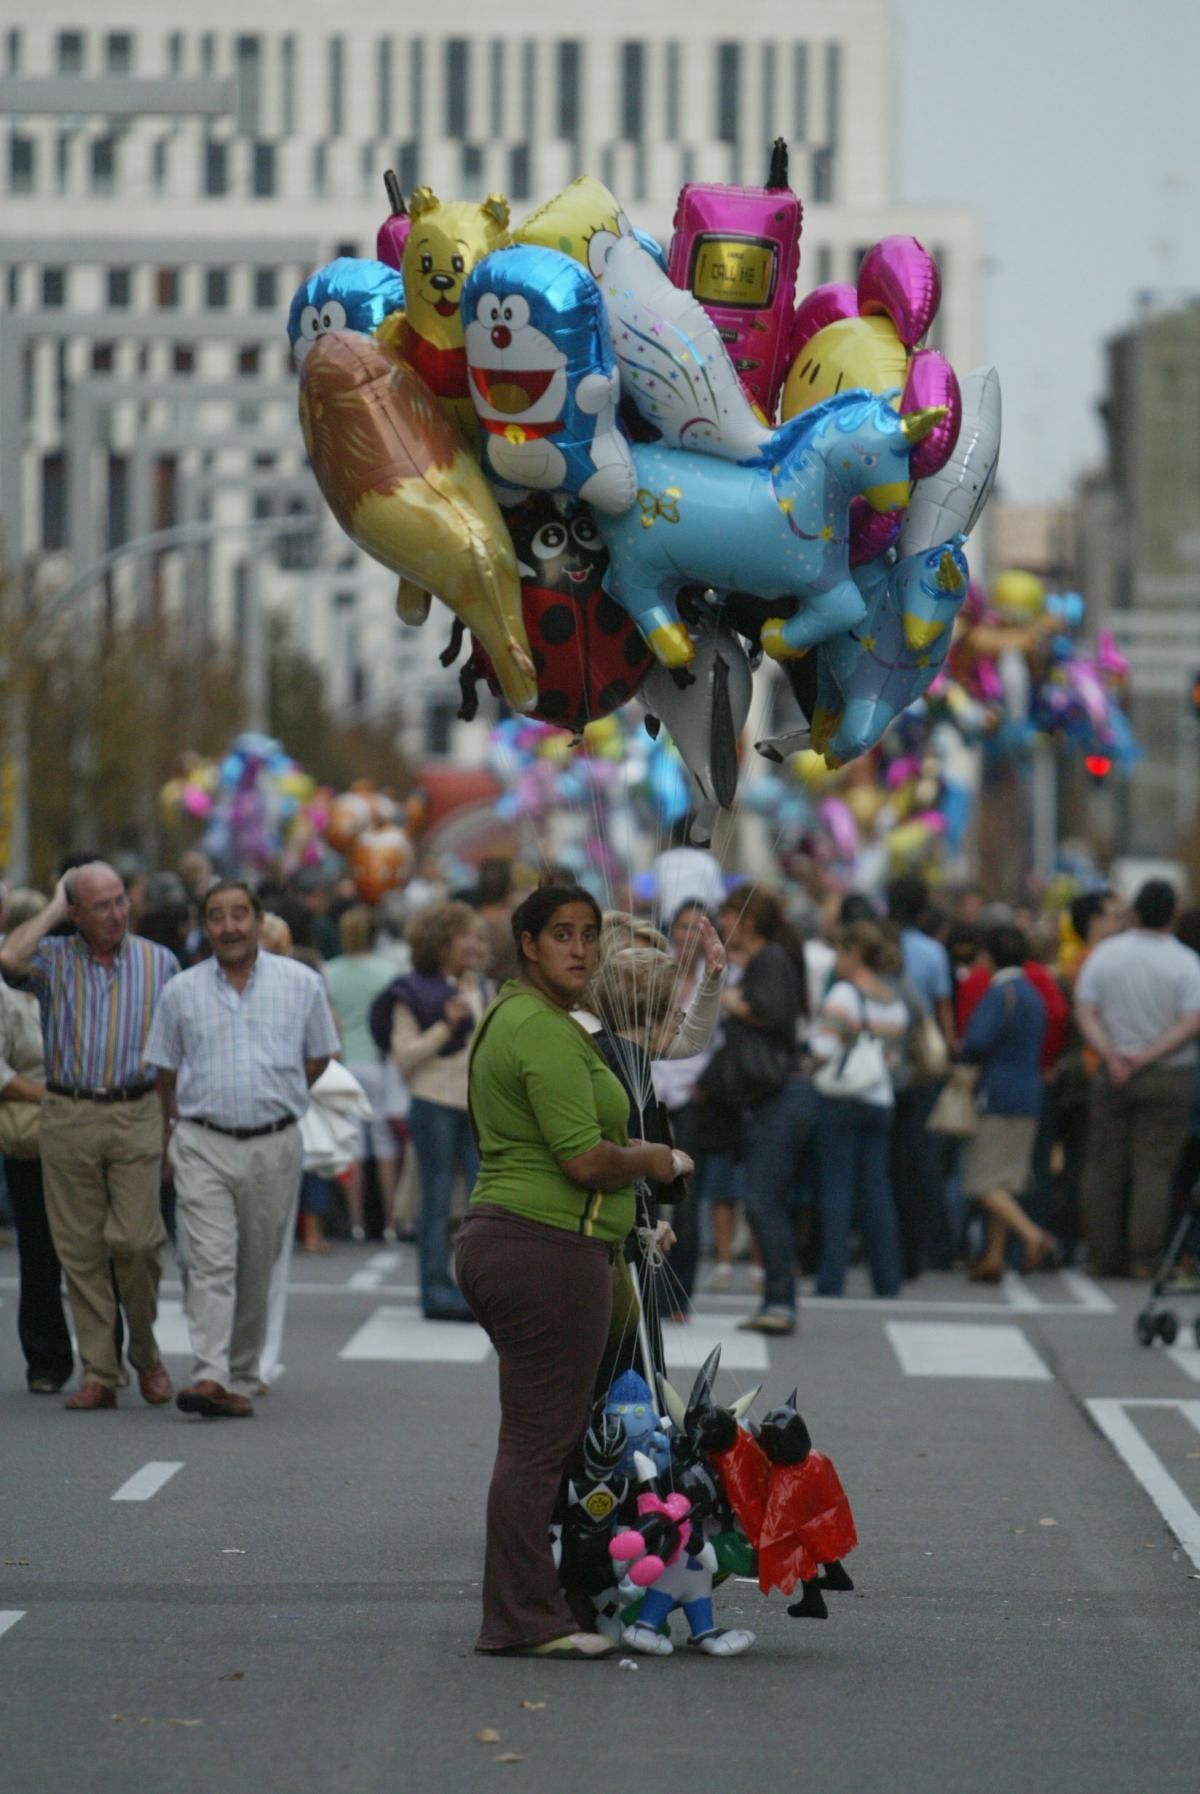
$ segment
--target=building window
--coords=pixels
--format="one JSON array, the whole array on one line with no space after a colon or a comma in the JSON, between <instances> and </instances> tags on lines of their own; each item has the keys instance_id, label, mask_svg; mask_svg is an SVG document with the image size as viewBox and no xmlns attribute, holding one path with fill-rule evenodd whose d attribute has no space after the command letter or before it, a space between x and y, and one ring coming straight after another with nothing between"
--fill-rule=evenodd
<instances>
[{"instance_id":1,"label":"building window","mask_svg":"<svg viewBox=\"0 0 1200 1794\"><path fill-rule=\"evenodd\" d=\"M273 310L277 303L277 289L278 285L276 271L270 268L259 268L254 270L253 281L254 304L256 309L265 310Z\"/></svg>"},{"instance_id":2,"label":"building window","mask_svg":"<svg viewBox=\"0 0 1200 1794\"><path fill-rule=\"evenodd\" d=\"M14 194L29 194L34 190L36 167L36 147L34 139L14 132L9 139L9 189Z\"/></svg>"},{"instance_id":3,"label":"building window","mask_svg":"<svg viewBox=\"0 0 1200 1794\"><path fill-rule=\"evenodd\" d=\"M737 144L739 135L740 44L727 42L716 45L717 63L717 136L719 140L731 144Z\"/></svg>"},{"instance_id":4,"label":"building window","mask_svg":"<svg viewBox=\"0 0 1200 1794\"><path fill-rule=\"evenodd\" d=\"M195 369L195 351L193 346L189 344L176 344L173 349L172 362L173 371L178 374L192 374Z\"/></svg>"},{"instance_id":5,"label":"building window","mask_svg":"<svg viewBox=\"0 0 1200 1794\"><path fill-rule=\"evenodd\" d=\"M803 143L807 137L808 115L808 52L806 44L796 44L793 49L793 88L792 137L794 142Z\"/></svg>"},{"instance_id":6,"label":"building window","mask_svg":"<svg viewBox=\"0 0 1200 1794\"><path fill-rule=\"evenodd\" d=\"M774 132L776 125L776 52L773 44L762 45L761 58L762 116L768 133Z\"/></svg>"},{"instance_id":7,"label":"building window","mask_svg":"<svg viewBox=\"0 0 1200 1794\"><path fill-rule=\"evenodd\" d=\"M82 33L77 31L62 31L57 34L56 47L56 62L58 72L62 74L78 74L83 72L84 64L84 38Z\"/></svg>"},{"instance_id":8,"label":"building window","mask_svg":"<svg viewBox=\"0 0 1200 1794\"><path fill-rule=\"evenodd\" d=\"M831 147L839 142L840 134L841 46L835 42L826 46L825 65L826 109L826 141Z\"/></svg>"},{"instance_id":9,"label":"building window","mask_svg":"<svg viewBox=\"0 0 1200 1794\"><path fill-rule=\"evenodd\" d=\"M536 85L537 47L535 42L527 39L522 45L521 90L521 119L533 122L536 118Z\"/></svg>"},{"instance_id":10,"label":"building window","mask_svg":"<svg viewBox=\"0 0 1200 1794\"><path fill-rule=\"evenodd\" d=\"M114 75L124 75L132 72L133 62L133 40L131 34L124 32L113 32L106 35L105 43L105 66L108 73Z\"/></svg>"},{"instance_id":11,"label":"building window","mask_svg":"<svg viewBox=\"0 0 1200 1794\"><path fill-rule=\"evenodd\" d=\"M328 160L327 145L323 142L317 142L312 149L312 185L315 196L322 197L326 195L328 184Z\"/></svg>"},{"instance_id":12,"label":"building window","mask_svg":"<svg viewBox=\"0 0 1200 1794\"><path fill-rule=\"evenodd\" d=\"M68 189L70 175L71 149L74 133L69 130L62 130L57 134L55 153L55 183L57 193L65 193Z\"/></svg>"},{"instance_id":13,"label":"building window","mask_svg":"<svg viewBox=\"0 0 1200 1794\"><path fill-rule=\"evenodd\" d=\"M252 163L252 192L255 197L274 197L276 193L276 147L274 143L260 140L254 144Z\"/></svg>"},{"instance_id":14,"label":"building window","mask_svg":"<svg viewBox=\"0 0 1200 1794\"><path fill-rule=\"evenodd\" d=\"M451 39L446 42L444 52L445 134L450 139L464 140L467 134L469 111L469 46L465 39Z\"/></svg>"},{"instance_id":15,"label":"building window","mask_svg":"<svg viewBox=\"0 0 1200 1794\"><path fill-rule=\"evenodd\" d=\"M44 308L60 308L66 305L66 270L60 267L43 267L41 279L41 303Z\"/></svg>"},{"instance_id":16,"label":"building window","mask_svg":"<svg viewBox=\"0 0 1200 1794\"><path fill-rule=\"evenodd\" d=\"M166 48L167 72L173 76L178 76L182 73L184 65L184 34L179 31L173 31L167 37Z\"/></svg>"},{"instance_id":17,"label":"building window","mask_svg":"<svg viewBox=\"0 0 1200 1794\"><path fill-rule=\"evenodd\" d=\"M107 290L107 303L109 308L116 309L128 307L132 299L132 270L127 267L114 267L108 269L106 282Z\"/></svg>"},{"instance_id":18,"label":"building window","mask_svg":"<svg viewBox=\"0 0 1200 1794\"><path fill-rule=\"evenodd\" d=\"M642 139L644 123L644 68L645 64L644 45L639 42L624 42L620 47L621 89L620 101L621 111L621 139L636 143Z\"/></svg>"},{"instance_id":19,"label":"building window","mask_svg":"<svg viewBox=\"0 0 1200 1794\"><path fill-rule=\"evenodd\" d=\"M215 69L216 55L216 38L214 33L206 32L201 35L199 42L199 56L201 73L205 75L212 75Z\"/></svg>"},{"instance_id":20,"label":"building window","mask_svg":"<svg viewBox=\"0 0 1200 1794\"><path fill-rule=\"evenodd\" d=\"M286 34L281 40L279 45L281 125L284 136L295 135L297 74L297 40L294 34Z\"/></svg>"},{"instance_id":21,"label":"building window","mask_svg":"<svg viewBox=\"0 0 1200 1794\"><path fill-rule=\"evenodd\" d=\"M22 56L22 41L21 32L15 28L7 30L5 37L5 66L7 74L17 74L21 72Z\"/></svg>"},{"instance_id":22,"label":"building window","mask_svg":"<svg viewBox=\"0 0 1200 1794\"><path fill-rule=\"evenodd\" d=\"M506 45L501 39L491 41L489 61L490 97L490 133L493 138L501 138L504 134L505 100L504 86L505 81Z\"/></svg>"},{"instance_id":23,"label":"building window","mask_svg":"<svg viewBox=\"0 0 1200 1794\"><path fill-rule=\"evenodd\" d=\"M831 282L834 278L832 249L829 245L823 244L817 250L817 284L823 285Z\"/></svg>"},{"instance_id":24,"label":"building window","mask_svg":"<svg viewBox=\"0 0 1200 1794\"><path fill-rule=\"evenodd\" d=\"M93 344L91 351L91 370L96 373L112 373L115 363L115 345L110 342L98 342Z\"/></svg>"},{"instance_id":25,"label":"building window","mask_svg":"<svg viewBox=\"0 0 1200 1794\"><path fill-rule=\"evenodd\" d=\"M419 138L424 126L424 80L425 66L424 45L421 40L410 42L409 63L409 98L408 121L414 138Z\"/></svg>"},{"instance_id":26,"label":"building window","mask_svg":"<svg viewBox=\"0 0 1200 1794\"><path fill-rule=\"evenodd\" d=\"M409 193L419 182L420 151L418 143L411 141L400 144L397 149L396 160L397 176L402 192Z\"/></svg>"},{"instance_id":27,"label":"building window","mask_svg":"<svg viewBox=\"0 0 1200 1794\"><path fill-rule=\"evenodd\" d=\"M480 145L463 143L461 153L461 179L470 196L481 190L484 179L484 152Z\"/></svg>"},{"instance_id":28,"label":"building window","mask_svg":"<svg viewBox=\"0 0 1200 1794\"><path fill-rule=\"evenodd\" d=\"M814 203L831 203L833 199L833 151L827 147L813 152L811 168L811 197Z\"/></svg>"},{"instance_id":29,"label":"building window","mask_svg":"<svg viewBox=\"0 0 1200 1794\"><path fill-rule=\"evenodd\" d=\"M510 165L508 185L509 195L515 200L527 200L531 193L531 165L530 146L526 144L516 144L511 147L509 161Z\"/></svg>"},{"instance_id":30,"label":"building window","mask_svg":"<svg viewBox=\"0 0 1200 1794\"><path fill-rule=\"evenodd\" d=\"M240 347L237 357L237 371L240 376L256 376L260 370L260 349L255 345Z\"/></svg>"},{"instance_id":31,"label":"building window","mask_svg":"<svg viewBox=\"0 0 1200 1794\"><path fill-rule=\"evenodd\" d=\"M560 139L575 140L580 134L580 110L582 46L578 40L565 40L558 43L558 127L557 134Z\"/></svg>"},{"instance_id":32,"label":"building window","mask_svg":"<svg viewBox=\"0 0 1200 1794\"><path fill-rule=\"evenodd\" d=\"M162 195L167 189L169 180L169 139L165 137L155 140L152 146L151 161L151 182L154 193Z\"/></svg>"},{"instance_id":33,"label":"building window","mask_svg":"<svg viewBox=\"0 0 1200 1794\"><path fill-rule=\"evenodd\" d=\"M340 36L329 38L327 45L328 61L328 85L327 89L329 134L335 137L342 136L345 127L344 112L345 69L345 39Z\"/></svg>"},{"instance_id":34,"label":"building window","mask_svg":"<svg viewBox=\"0 0 1200 1794\"><path fill-rule=\"evenodd\" d=\"M239 131L252 136L258 132L260 124L261 40L258 36L241 35L235 38L234 52L235 74L237 92L236 117Z\"/></svg>"},{"instance_id":35,"label":"building window","mask_svg":"<svg viewBox=\"0 0 1200 1794\"><path fill-rule=\"evenodd\" d=\"M115 191L116 177L116 138L110 134L92 140L90 147L90 184L92 193L100 195L110 195Z\"/></svg>"},{"instance_id":36,"label":"building window","mask_svg":"<svg viewBox=\"0 0 1200 1794\"><path fill-rule=\"evenodd\" d=\"M666 136L669 141L677 141L680 135L681 46L678 41L671 41L666 45L665 62L665 118Z\"/></svg>"},{"instance_id":37,"label":"building window","mask_svg":"<svg viewBox=\"0 0 1200 1794\"><path fill-rule=\"evenodd\" d=\"M381 139L389 137L392 126L393 59L393 44L389 38L378 40L376 68L376 97L377 103L376 136Z\"/></svg>"},{"instance_id":38,"label":"building window","mask_svg":"<svg viewBox=\"0 0 1200 1794\"><path fill-rule=\"evenodd\" d=\"M218 197L226 195L228 191L228 144L221 139L207 138L203 147L202 189L205 196Z\"/></svg>"},{"instance_id":39,"label":"building window","mask_svg":"<svg viewBox=\"0 0 1200 1794\"><path fill-rule=\"evenodd\" d=\"M46 551L61 550L66 545L66 498L65 457L61 450L42 456L42 490L41 545Z\"/></svg>"},{"instance_id":40,"label":"building window","mask_svg":"<svg viewBox=\"0 0 1200 1794\"><path fill-rule=\"evenodd\" d=\"M229 295L229 276L227 268L211 267L205 270L205 305L211 309L223 309L228 305Z\"/></svg>"},{"instance_id":41,"label":"building window","mask_svg":"<svg viewBox=\"0 0 1200 1794\"><path fill-rule=\"evenodd\" d=\"M179 305L179 269L172 267L161 267L156 271L155 282L155 304L160 309L173 309Z\"/></svg>"}]
</instances>

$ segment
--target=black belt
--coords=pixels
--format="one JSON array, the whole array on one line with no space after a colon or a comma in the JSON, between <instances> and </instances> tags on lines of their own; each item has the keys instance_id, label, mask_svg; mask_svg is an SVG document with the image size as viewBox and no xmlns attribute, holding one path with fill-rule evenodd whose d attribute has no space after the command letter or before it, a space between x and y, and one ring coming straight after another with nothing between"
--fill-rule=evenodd
<instances>
[{"instance_id":1,"label":"black belt","mask_svg":"<svg viewBox=\"0 0 1200 1794\"><path fill-rule=\"evenodd\" d=\"M106 1088L89 1088L65 1085L47 1081L46 1088L49 1093L75 1100L86 1100L98 1103L108 1104L135 1101L153 1093L157 1086L151 1082L145 1082L134 1085Z\"/></svg>"},{"instance_id":2,"label":"black belt","mask_svg":"<svg viewBox=\"0 0 1200 1794\"><path fill-rule=\"evenodd\" d=\"M226 1136L240 1140L244 1140L276 1134L296 1124L299 1118L294 1116L286 1116L261 1126L249 1128L229 1127L206 1118L191 1116L181 1117L179 1119Z\"/></svg>"}]
</instances>

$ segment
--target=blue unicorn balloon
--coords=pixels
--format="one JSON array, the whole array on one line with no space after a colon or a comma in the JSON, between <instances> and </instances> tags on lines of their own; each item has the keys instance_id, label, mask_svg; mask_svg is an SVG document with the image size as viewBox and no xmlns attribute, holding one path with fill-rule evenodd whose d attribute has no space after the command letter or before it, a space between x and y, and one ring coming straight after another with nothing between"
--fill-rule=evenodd
<instances>
[{"instance_id":1,"label":"blue unicorn balloon","mask_svg":"<svg viewBox=\"0 0 1200 1794\"><path fill-rule=\"evenodd\" d=\"M968 592L969 574L960 536L925 553L912 555L892 566L877 561L858 568L855 575L866 604L864 620L853 630L824 643L819 652L817 705L812 718L813 746L831 761L843 764L874 747L896 716L925 693L945 662L952 639L954 621Z\"/></svg>"},{"instance_id":2,"label":"blue unicorn balloon","mask_svg":"<svg viewBox=\"0 0 1200 1794\"><path fill-rule=\"evenodd\" d=\"M777 428L753 457L737 462L658 443L633 447L638 490L636 507L618 518L596 518L612 557L605 587L634 617L657 658L668 667L687 667L696 651L676 605L680 587L691 585L749 592L761 598L799 600L794 616L769 618L760 631L761 644L774 659L788 659L860 624L867 606L849 570L849 503L859 493L880 511L900 509L909 498L909 454L945 414L940 406L899 416L885 398L858 390L836 395Z\"/></svg>"},{"instance_id":3,"label":"blue unicorn balloon","mask_svg":"<svg viewBox=\"0 0 1200 1794\"><path fill-rule=\"evenodd\" d=\"M347 330L372 335L387 316L405 307L404 283L399 271L377 260L340 257L316 271L303 283L294 296L289 311L287 331L297 366L301 365L313 343L324 333Z\"/></svg>"}]
</instances>

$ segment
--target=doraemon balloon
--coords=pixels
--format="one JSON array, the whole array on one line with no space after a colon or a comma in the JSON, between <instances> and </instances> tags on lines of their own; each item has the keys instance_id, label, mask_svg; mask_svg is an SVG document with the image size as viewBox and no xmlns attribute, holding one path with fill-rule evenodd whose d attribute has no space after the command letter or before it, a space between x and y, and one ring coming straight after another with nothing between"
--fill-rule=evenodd
<instances>
[{"instance_id":1,"label":"doraemon balloon","mask_svg":"<svg viewBox=\"0 0 1200 1794\"><path fill-rule=\"evenodd\" d=\"M404 281L398 271L377 260L341 257L314 272L297 291L290 305L287 330L296 365L300 366L317 338L328 333L348 330L372 335L387 316L405 307Z\"/></svg>"},{"instance_id":2,"label":"doraemon balloon","mask_svg":"<svg viewBox=\"0 0 1200 1794\"><path fill-rule=\"evenodd\" d=\"M594 278L568 255L538 246L518 245L489 254L472 272L464 286L462 304L470 393L483 435L483 454L487 470L496 480L515 487L574 493L608 515L619 516L633 504L637 483L629 448L617 420L620 386L600 290Z\"/></svg>"}]
</instances>

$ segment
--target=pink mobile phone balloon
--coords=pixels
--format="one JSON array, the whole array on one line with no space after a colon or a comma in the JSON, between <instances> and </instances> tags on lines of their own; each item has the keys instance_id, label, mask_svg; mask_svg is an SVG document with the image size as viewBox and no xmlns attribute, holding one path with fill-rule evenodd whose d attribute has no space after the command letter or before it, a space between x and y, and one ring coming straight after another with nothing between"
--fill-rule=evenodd
<instances>
[{"instance_id":1,"label":"pink mobile phone balloon","mask_svg":"<svg viewBox=\"0 0 1200 1794\"><path fill-rule=\"evenodd\" d=\"M385 219L378 229L376 245L376 259L402 272L404 247L411 229L411 218L406 214L396 214Z\"/></svg>"},{"instance_id":2,"label":"pink mobile phone balloon","mask_svg":"<svg viewBox=\"0 0 1200 1794\"><path fill-rule=\"evenodd\" d=\"M864 315L884 313L891 318L905 347L913 348L926 334L937 312L941 294L940 275L933 259L915 237L893 236L881 240L870 248L863 260L858 277L859 310Z\"/></svg>"}]
</instances>

